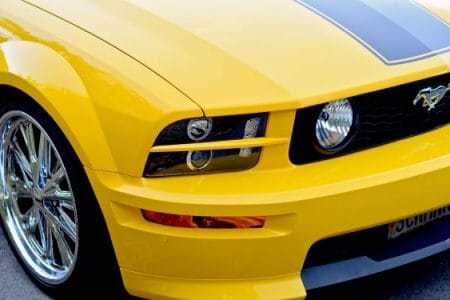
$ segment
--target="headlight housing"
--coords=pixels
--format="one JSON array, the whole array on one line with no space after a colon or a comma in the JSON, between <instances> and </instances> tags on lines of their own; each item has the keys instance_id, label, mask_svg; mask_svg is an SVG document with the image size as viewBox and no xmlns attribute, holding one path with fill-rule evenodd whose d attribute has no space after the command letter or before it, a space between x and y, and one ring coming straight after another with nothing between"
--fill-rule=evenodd
<instances>
[{"instance_id":1,"label":"headlight housing","mask_svg":"<svg viewBox=\"0 0 450 300\"><path fill-rule=\"evenodd\" d=\"M150 177L177 175L200 174L215 172L234 171L248 169L256 165L260 155L261 147L245 148L224 149L214 150L201 147L187 151L178 150L184 147L180 147L177 151L157 152L150 153L143 176ZM267 120L267 113L253 114L224 117L188 119L176 122L168 126L160 133L155 142L154 146L185 145L199 144L243 139L264 137Z\"/></svg>"},{"instance_id":2,"label":"headlight housing","mask_svg":"<svg viewBox=\"0 0 450 300\"><path fill-rule=\"evenodd\" d=\"M294 125L289 152L289 159L295 164L302 164L319 161L342 155L351 152L354 139L360 134L361 122L361 108L358 103L351 98L347 99L341 99L297 110Z\"/></svg>"},{"instance_id":3,"label":"headlight housing","mask_svg":"<svg viewBox=\"0 0 450 300\"><path fill-rule=\"evenodd\" d=\"M315 127L315 136L318 148L324 152L335 153L347 145L352 136L352 129L354 128L357 121L357 116L353 107L350 101L346 99L331 102L325 105L319 115Z\"/></svg>"}]
</instances>

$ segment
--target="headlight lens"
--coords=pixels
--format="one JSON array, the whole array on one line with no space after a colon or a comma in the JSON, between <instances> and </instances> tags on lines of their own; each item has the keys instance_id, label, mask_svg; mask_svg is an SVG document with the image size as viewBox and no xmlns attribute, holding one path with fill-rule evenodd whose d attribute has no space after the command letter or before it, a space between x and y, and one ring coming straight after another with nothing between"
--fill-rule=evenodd
<instances>
[{"instance_id":1,"label":"headlight lens","mask_svg":"<svg viewBox=\"0 0 450 300\"><path fill-rule=\"evenodd\" d=\"M196 119L190 120L187 126L187 134L189 138L193 141L201 141L208 137L211 131L213 126L213 122L211 118L199 118L201 119Z\"/></svg>"},{"instance_id":2,"label":"headlight lens","mask_svg":"<svg viewBox=\"0 0 450 300\"><path fill-rule=\"evenodd\" d=\"M207 151L191 151L187 153L186 161L187 165L192 171L196 171L201 170L207 168L210 163L211 163L213 156L213 152L214 151L211 150Z\"/></svg>"},{"instance_id":3,"label":"headlight lens","mask_svg":"<svg viewBox=\"0 0 450 300\"><path fill-rule=\"evenodd\" d=\"M352 136L351 132L355 125L357 117L350 101L345 99L328 103L321 111L317 120L315 128L315 134L318 145L320 147L326 152L334 153L343 148L348 143Z\"/></svg>"},{"instance_id":4,"label":"headlight lens","mask_svg":"<svg viewBox=\"0 0 450 300\"><path fill-rule=\"evenodd\" d=\"M247 148L216 150L180 151L182 152L158 152L150 154L146 166L144 176L151 177L191 174L198 174L215 172L232 171L247 169L255 166L259 158L261 147ZM160 134L155 142L155 146L173 145L182 144L194 144L200 142L210 142L263 137L265 133L267 118L267 113L256 114L210 118L202 118L179 121L165 128Z\"/></svg>"}]
</instances>

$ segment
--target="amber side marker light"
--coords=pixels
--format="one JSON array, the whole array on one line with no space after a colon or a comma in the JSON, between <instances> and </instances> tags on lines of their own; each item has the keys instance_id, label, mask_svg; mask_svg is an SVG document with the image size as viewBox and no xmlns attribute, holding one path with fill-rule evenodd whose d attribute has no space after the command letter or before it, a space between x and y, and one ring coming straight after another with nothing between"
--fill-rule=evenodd
<instances>
[{"instance_id":1,"label":"amber side marker light","mask_svg":"<svg viewBox=\"0 0 450 300\"><path fill-rule=\"evenodd\" d=\"M191 228L214 228L218 229L223 228L235 228L237 229L260 228L264 227L265 221L265 217L210 217L198 216L180 215L163 213L146 210L142 210L144 218L148 221L159 224L169 226Z\"/></svg>"}]
</instances>

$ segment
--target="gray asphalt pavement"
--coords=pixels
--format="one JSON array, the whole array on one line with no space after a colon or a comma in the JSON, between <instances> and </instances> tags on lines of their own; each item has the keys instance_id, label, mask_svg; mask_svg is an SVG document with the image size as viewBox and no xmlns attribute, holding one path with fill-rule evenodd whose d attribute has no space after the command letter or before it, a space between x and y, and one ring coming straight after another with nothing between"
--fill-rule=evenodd
<instances>
[{"instance_id":1,"label":"gray asphalt pavement","mask_svg":"<svg viewBox=\"0 0 450 300\"><path fill-rule=\"evenodd\" d=\"M26 274L18 264L7 243L0 228L0 299L4 300L15 299L21 299L40 300L51 299L46 296L30 282Z\"/></svg>"},{"instance_id":2,"label":"gray asphalt pavement","mask_svg":"<svg viewBox=\"0 0 450 300\"><path fill-rule=\"evenodd\" d=\"M450 251L423 261L395 270L360 280L324 289L311 292L307 300L314 299L450 299ZM46 296L30 282L27 276L19 266L9 248L0 230L0 300L19 299L46 300L51 299Z\"/></svg>"}]
</instances>

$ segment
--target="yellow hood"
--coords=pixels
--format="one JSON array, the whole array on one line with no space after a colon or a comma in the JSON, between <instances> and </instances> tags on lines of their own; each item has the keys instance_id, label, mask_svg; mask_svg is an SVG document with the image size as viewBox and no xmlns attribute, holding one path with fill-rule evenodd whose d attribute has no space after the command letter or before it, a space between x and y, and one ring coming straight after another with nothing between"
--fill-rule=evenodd
<instances>
[{"instance_id":1,"label":"yellow hood","mask_svg":"<svg viewBox=\"0 0 450 300\"><path fill-rule=\"evenodd\" d=\"M202 107L208 115L227 114L240 106L240 112L291 109L346 97L443 73L450 72L450 55L448 51L442 51L432 56L397 64L386 63L357 38L312 7L293 0L199 0L184 1L178 0L96 0L61 1L51 0L34 0L27 1L71 22L111 44L143 64L176 86ZM450 23L450 5L448 0L421 0L414 3L446 24ZM390 35L387 31L379 35Z\"/></svg>"}]
</instances>

